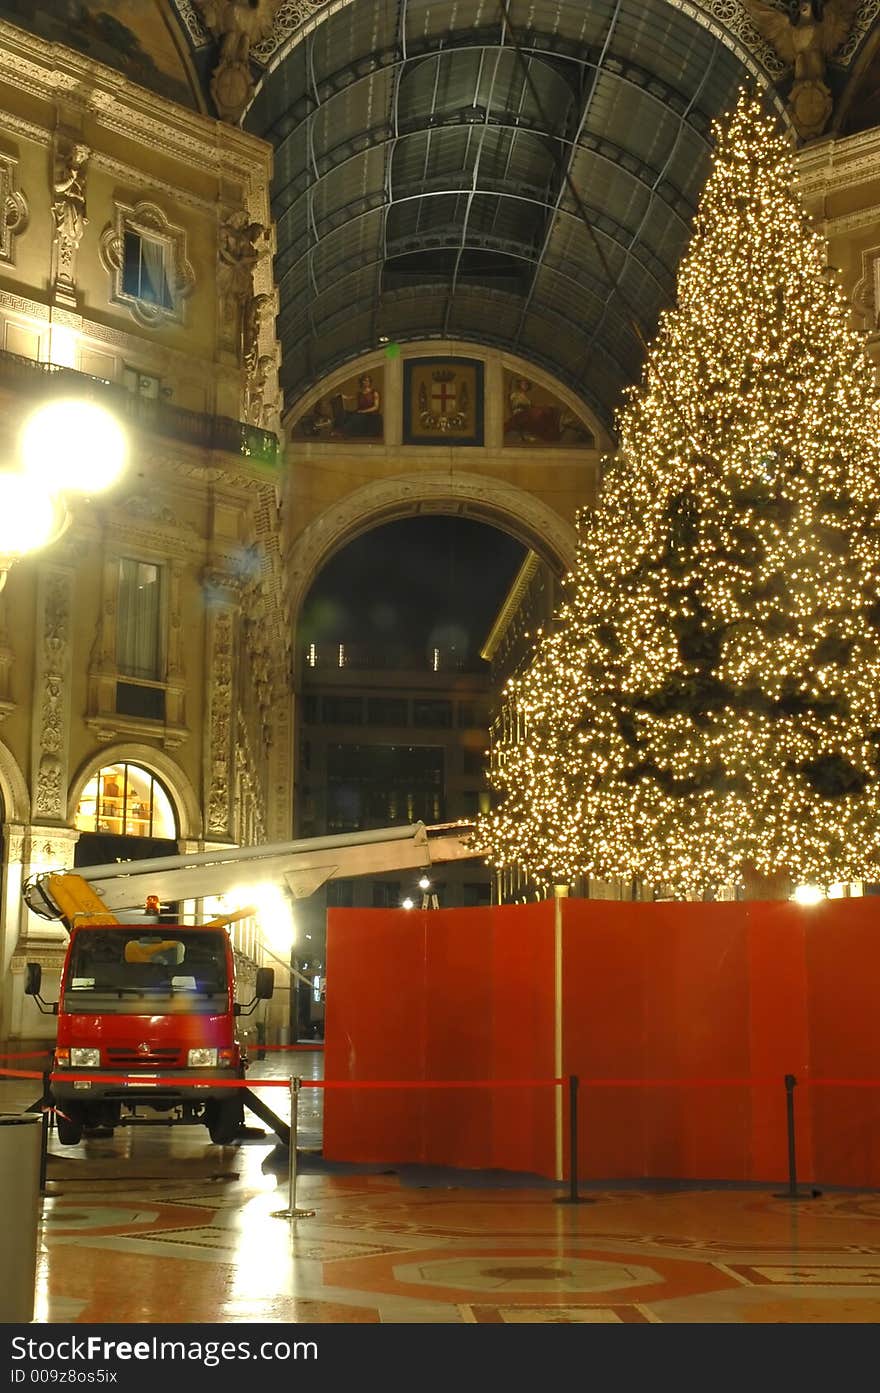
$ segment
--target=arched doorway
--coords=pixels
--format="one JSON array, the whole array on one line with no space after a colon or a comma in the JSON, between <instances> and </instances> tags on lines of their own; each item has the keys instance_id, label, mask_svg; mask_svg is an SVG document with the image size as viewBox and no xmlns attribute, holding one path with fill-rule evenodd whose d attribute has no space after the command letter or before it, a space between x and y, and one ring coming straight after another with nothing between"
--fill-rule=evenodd
<instances>
[{"instance_id":1,"label":"arched doorway","mask_svg":"<svg viewBox=\"0 0 880 1393\"><path fill-rule=\"evenodd\" d=\"M381 519L336 550L318 571L302 605L296 661L299 682L296 835L305 837L354 833L423 821L428 825L472 819L489 808L486 753L494 704L493 671L485 656L486 642L528 561L537 561L534 551L504 529L462 513L417 511L389 522ZM334 880L297 907L297 966L303 974L298 987L298 1032L303 1039L321 1029L326 912L330 908L456 908L490 904L493 877L480 860L438 866L424 876L417 870ZM395 970L390 963L376 979L391 981Z\"/></svg>"},{"instance_id":2,"label":"arched doorway","mask_svg":"<svg viewBox=\"0 0 880 1393\"><path fill-rule=\"evenodd\" d=\"M177 854L179 830L174 806L169 792L157 776L140 764L123 759L103 765L90 776L81 791L73 814L74 825L80 833L75 850L74 865L83 866Z\"/></svg>"}]
</instances>

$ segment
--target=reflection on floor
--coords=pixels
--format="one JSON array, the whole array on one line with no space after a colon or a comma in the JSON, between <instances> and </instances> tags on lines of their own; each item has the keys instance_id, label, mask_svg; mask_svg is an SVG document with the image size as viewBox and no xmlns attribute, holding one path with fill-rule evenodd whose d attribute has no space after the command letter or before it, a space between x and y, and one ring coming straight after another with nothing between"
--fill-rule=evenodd
<instances>
[{"instance_id":1,"label":"reflection on floor","mask_svg":"<svg viewBox=\"0 0 880 1393\"><path fill-rule=\"evenodd\" d=\"M876 1322L880 1317L880 1194L839 1192L792 1204L773 1199L773 1189L668 1191L588 1190L598 1202L578 1207L555 1204L553 1188L469 1187L466 1181L419 1187L404 1173L301 1173L296 1200L316 1216L291 1222L273 1215L287 1206L286 1177L270 1134L227 1148L210 1147L201 1128L128 1128L65 1150L53 1139L42 1233L38 1285L38 1320L57 1322L670 1322ZM303 1142L320 1132L318 1090L303 1090ZM18 1110L30 1101L30 1086L1 1082L0 1111ZM282 1090L273 1090L269 1102L281 1112Z\"/></svg>"}]
</instances>

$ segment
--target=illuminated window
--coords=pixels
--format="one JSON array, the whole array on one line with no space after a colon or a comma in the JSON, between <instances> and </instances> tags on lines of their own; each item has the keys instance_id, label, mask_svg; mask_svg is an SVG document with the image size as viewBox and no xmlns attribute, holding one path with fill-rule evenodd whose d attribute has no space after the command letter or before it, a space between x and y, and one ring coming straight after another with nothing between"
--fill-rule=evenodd
<instances>
[{"instance_id":1,"label":"illuminated window","mask_svg":"<svg viewBox=\"0 0 880 1393\"><path fill-rule=\"evenodd\" d=\"M118 600L117 645L117 663L120 673L143 680L156 681L160 680L160 618L161 572L159 566L124 557L120 562Z\"/></svg>"},{"instance_id":2,"label":"illuminated window","mask_svg":"<svg viewBox=\"0 0 880 1393\"><path fill-rule=\"evenodd\" d=\"M122 289L125 295L146 304L172 310L174 303L170 287L166 261L168 253L167 245L163 242L126 230L123 237Z\"/></svg>"},{"instance_id":3,"label":"illuminated window","mask_svg":"<svg viewBox=\"0 0 880 1393\"><path fill-rule=\"evenodd\" d=\"M90 779L83 790L75 812L74 823L77 830L112 835L172 840L177 838L176 821L171 801L160 783L147 771L136 765L123 762L106 766Z\"/></svg>"}]
</instances>

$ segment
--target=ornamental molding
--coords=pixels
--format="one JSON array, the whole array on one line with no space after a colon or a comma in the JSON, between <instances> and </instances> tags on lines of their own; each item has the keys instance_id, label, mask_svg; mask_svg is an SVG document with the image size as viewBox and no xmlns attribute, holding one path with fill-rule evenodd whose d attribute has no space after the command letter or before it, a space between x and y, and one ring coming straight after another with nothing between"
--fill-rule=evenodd
<instances>
[{"instance_id":1,"label":"ornamental molding","mask_svg":"<svg viewBox=\"0 0 880 1393\"><path fill-rule=\"evenodd\" d=\"M880 132L873 129L856 135L825 141L817 145L804 147L798 154L796 161L796 183L803 195L819 194L876 182L880 157Z\"/></svg>"},{"instance_id":2,"label":"ornamental molding","mask_svg":"<svg viewBox=\"0 0 880 1393\"><path fill-rule=\"evenodd\" d=\"M15 265L15 241L27 228L29 216L28 203L18 183L18 160L11 155L0 154L0 263Z\"/></svg>"},{"instance_id":3,"label":"ornamental molding","mask_svg":"<svg viewBox=\"0 0 880 1393\"><path fill-rule=\"evenodd\" d=\"M93 732L97 741L102 744L108 744L121 738L134 739L144 742L155 741L167 750L176 749L189 738L190 732L186 727L170 723L122 715L114 712L103 712L99 715L86 716L85 723ZM177 690L170 684L163 684L167 693Z\"/></svg>"},{"instance_id":4,"label":"ornamental molding","mask_svg":"<svg viewBox=\"0 0 880 1393\"><path fill-rule=\"evenodd\" d=\"M130 517L138 520L159 523L168 528L171 534L185 534L188 538L195 536L201 540L201 534L195 524L189 521L182 521L174 510L161 501L157 494L133 494L123 501L121 506ZM164 532L156 535L167 536Z\"/></svg>"},{"instance_id":5,"label":"ornamental molding","mask_svg":"<svg viewBox=\"0 0 880 1393\"><path fill-rule=\"evenodd\" d=\"M747 70L764 83L777 80L785 74L785 67L773 48L757 30L741 0L666 0L667 4L707 30L736 54ZM282 63L289 53L323 22L346 7L353 0L283 0L276 12L271 32L251 49L250 57L270 74ZM843 67L848 64L880 8L880 0L864 0L849 41L834 59ZM188 24L183 10L190 0L173 0L183 23Z\"/></svg>"},{"instance_id":6,"label":"ornamental molding","mask_svg":"<svg viewBox=\"0 0 880 1393\"><path fill-rule=\"evenodd\" d=\"M872 334L880 328L880 245L861 252L862 275L852 291L852 303L855 310L862 318L865 331Z\"/></svg>"},{"instance_id":7,"label":"ornamental molding","mask_svg":"<svg viewBox=\"0 0 880 1393\"><path fill-rule=\"evenodd\" d=\"M668 4L710 31L728 47L732 47L753 73L778 79L787 69L772 46L758 31L741 0L667 0Z\"/></svg>"},{"instance_id":8,"label":"ornamental molding","mask_svg":"<svg viewBox=\"0 0 880 1393\"><path fill-rule=\"evenodd\" d=\"M104 764L126 762L139 765L160 780L164 785L174 807L180 832L180 850L204 850L203 846L198 844L202 831L202 820L199 800L189 777L177 760L152 744L125 741L110 749L91 754L79 767L71 782L68 808L71 821L86 785ZM187 847L187 841L197 843Z\"/></svg>"},{"instance_id":9,"label":"ornamental molding","mask_svg":"<svg viewBox=\"0 0 880 1393\"><path fill-rule=\"evenodd\" d=\"M65 820L66 804L71 686L71 626L73 577L70 572L40 567L38 579L37 610L38 639L36 649L34 684L31 785L33 792L33 816Z\"/></svg>"},{"instance_id":10,"label":"ornamental molding","mask_svg":"<svg viewBox=\"0 0 880 1393\"><path fill-rule=\"evenodd\" d=\"M503 528L551 563L554 571L565 572L573 570L576 550L576 529L553 509L528 492L497 478L457 472L453 474L434 473L414 474L376 481L354 490L315 518L297 537L286 558L291 614L298 618L303 600L319 569L334 551L392 508L416 515L424 503L437 512L437 503L449 505L450 511L473 515Z\"/></svg>"},{"instance_id":11,"label":"ornamental molding","mask_svg":"<svg viewBox=\"0 0 880 1393\"><path fill-rule=\"evenodd\" d=\"M195 272L186 255L186 230L183 226L172 223L158 205L145 201L130 205L117 201L114 205L114 219L105 228L100 238L99 253L102 264L111 276L111 301L128 309L137 323L150 330L168 321L183 325L185 321L185 302L195 286ZM165 255L164 267L172 300L172 306L148 304L124 289L124 235L131 232L163 247Z\"/></svg>"},{"instance_id":12,"label":"ornamental molding","mask_svg":"<svg viewBox=\"0 0 880 1393\"><path fill-rule=\"evenodd\" d=\"M117 509L112 518L112 530L115 546L133 548L161 559L172 557L180 561L192 561L194 556L198 557L203 554L206 544L195 530L185 531L180 527L168 531L149 526L149 519L144 520L144 525L138 525L137 517L121 518Z\"/></svg>"},{"instance_id":13,"label":"ornamental molding","mask_svg":"<svg viewBox=\"0 0 880 1393\"><path fill-rule=\"evenodd\" d=\"M833 57L833 61L836 66L848 67L865 37L880 13L880 0L864 0L856 15L849 37Z\"/></svg>"},{"instance_id":14,"label":"ornamental molding","mask_svg":"<svg viewBox=\"0 0 880 1393\"><path fill-rule=\"evenodd\" d=\"M174 0L174 6L182 22L193 45L197 50L209 46L212 41L211 35L204 24L201 15L194 5L192 0Z\"/></svg>"},{"instance_id":15,"label":"ornamental molding","mask_svg":"<svg viewBox=\"0 0 880 1393\"><path fill-rule=\"evenodd\" d=\"M168 99L134 86L121 73L72 50L49 42L0 19L0 79L16 90L46 101L61 96L70 109L87 115L99 126L155 150L159 155L179 161L183 151L195 167L225 180L234 179L249 189L270 175L271 155L263 140L235 128L225 127L219 140L216 120L199 112L189 112ZM25 135L43 145L51 145L54 134L14 113L3 112L0 123L6 131Z\"/></svg>"},{"instance_id":16,"label":"ornamental molding","mask_svg":"<svg viewBox=\"0 0 880 1393\"><path fill-rule=\"evenodd\" d=\"M13 827L17 825L22 827L30 821L31 813L31 799L25 775L11 751L4 745L0 743L0 790L3 802L2 812L8 820L8 825ZM6 861L14 859L10 843L5 854Z\"/></svg>"},{"instance_id":17,"label":"ornamental molding","mask_svg":"<svg viewBox=\"0 0 880 1393\"><path fill-rule=\"evenodd\" d=\"M839 218L826 220L814 220L814 228L825 237L837 236L867 228L875 229L880 223L880 208L873 208Z\"/></svg>"},{"instance_id":18,"label":"ornamental molding","mask_svg":"<svg viewBox=\"0 0 880 1393\"><path fill-rule=\"evenodd\" d=\"M8 291L0 289L0 308L31 319L48 323L54 312L48 305L36 301L30 300Z\"/></svg>"},{"instance_id":19,"label":"ornamental molding","mask_svg":"<svg viewBox=\"0 0 880 1393\"><path fill-rule=\"evenodd\" d=\"M234 637L233 610L217 607L209 616L208 670L211 674L207 695L209 712L206 724L207 749L206 754L206 798L207 835L230 837L232 817L233 761L233 705Z\"/></svg>"},{"instance_id":20,"label":"ornamental molding","mask_svg":"<svg viewBox=\"0 0 880 1393\"><path fill-rule=\"evenodd\" d=\"M149 180L145 179L143 169L111 156L93 151L90 163L119 182L136 186L139 182L151 190L160 193L177 205L187 206L201 213L213 215L216 207L215 200L202 197L184 187L164 181L151 174Z\"/></svg>"}]
</instances>

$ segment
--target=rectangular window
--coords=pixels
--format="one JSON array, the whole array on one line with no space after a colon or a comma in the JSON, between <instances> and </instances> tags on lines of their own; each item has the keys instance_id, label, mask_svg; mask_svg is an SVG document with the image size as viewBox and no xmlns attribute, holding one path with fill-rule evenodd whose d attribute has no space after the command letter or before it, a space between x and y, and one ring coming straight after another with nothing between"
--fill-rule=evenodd
<instances>
[{"instance_id":1,"label":"rectangular window","mask_svg":"<svg viewBox=\"0 0 880 1393\"><path fill-rule=\"evenodd\" d=\"M369 725L402 726L407 725L407 702L405 698L369 698L367 704L367 721Z\"/></svg>"},{"instance_id":2,"label":"rectangular window","mask_svg":"<svg viewBox=\"0 0 880 1393\"><path fill-rule=\"evenodd\" d=\"M490 882L465 882L462 886L462 902L465 907L476 907L490 904L491 892Z\"/></svg>"},{"instance_id":3,"label":"rectangular window","mask_svg":"<svg viewBox=\"0 0 880 1393\"><path fill-rule=\"evenodd\" d=\"M446 700L426 699L415 699L413 703L413 717L414 725L421 728L452 728L452 703Z\"/></svg>"},{"instance_id":4,"label":"rectangular window","mask_svg":"<svg viewBox=\"0 0 880 1393\"><path fill-rule=\"evenodd\" d=\"M303 702L303 719L305 723L314 724L318 723L318 698L315 694L304 695Z\"/></svg>"},{"instance_id":5,"label":"rectangular window","mask_svg":"<svg viewBox=\"0 0 880 1393\"><path fill-rule=\"evenodd\" d=\"M124 293L144 303L173 309L173 301L168 281L166 265L166 248L163 243L130 231L125 231L124 240L122 285Z\"/></svg>"},{"instance_id":6,"label":"rectangular window","mask_svg":"<svg viewBox=\"0 0 880 1393\"><path fill-rule=\"evenodd\" d=\"M401 893L400 881L374 881L372 887L372 903L374 908L400 908Z\"/></svg>"},{"instance_id":7,"label":"rectangular window","mask_svg":"<svg viewBox=\"0 0 880 1393\"><path fill-rule=\"evenodd\" d=\"M354 902L354 886L352 880L340 879L327 882L327 907L352 907Z\"/></svg>"},{"instance_id":8,"label":"rectangular window","mask_svg":"<svg viewBox=\"0 0 880 1393\"><path fill-rule=\"evenodd\" d=\"M117 614L117 665L120 673L126 676L151 681L161 681L160 663L161 633L160 615L161 571L158 566L124 557L120 562Z\"/></svg>"},{"instance_id":9,"label":"rectangular window","mask_svg":"<svg viewBox=\"0 0 880 1393\"><path fill-rule=\"evenodd\" d=\"M481 749L464 748L463 752L462 761L463 772L468 775L478 775L485 772L487 765L486 753Z\"/></svg>"},{"instance_id":10,"label":"rectangular window","mask_svg":"<svg viewBox=\"0 0 880 1393\"><path fill-rule=\"evenodd\" d=\"M322 703L322 711L324 723L331 724L353 725L362 723L363 713L362 708L363 704L361 697L324 696Z\"/></svg>"},{"instance_id":11,"label":"rectangular window","mask_svg":"<svg viewBox=\"0 0 880 1393\"><path fill-rule=\"evenodd\" d=\"M165 720L165 691L162 687L148 686L117 681L116 690L116 710L118 714L157 720Z\"/></svg>"}]
</instances>

